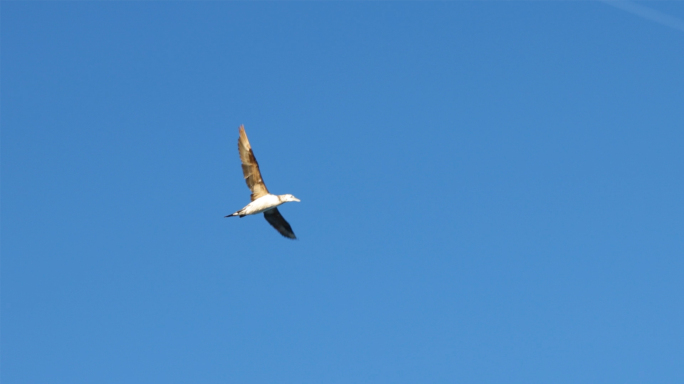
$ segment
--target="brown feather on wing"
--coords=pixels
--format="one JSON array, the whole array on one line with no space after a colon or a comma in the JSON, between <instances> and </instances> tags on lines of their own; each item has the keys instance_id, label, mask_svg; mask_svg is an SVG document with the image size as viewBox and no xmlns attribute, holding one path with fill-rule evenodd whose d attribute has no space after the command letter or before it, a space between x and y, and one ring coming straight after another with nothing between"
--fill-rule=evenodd
<instances>
[{"instance_id":1,"label":"brown feather on wing","mask_svg":"<svg viewBox=\"0 0 684 384\"><path fill-rule=\"evenodd\" d=\"M283 217L280 213L277 208L274 208L265 212L264 211L264 216L269 223L282 235L288 238L292 239L296 239L296 237L292 230L291 226L289 224Z\"/></svg>"},{"instance_id":2,"label":"brown feather on wing","mask_svg":"<svg viewBox=\"0 0 684 384\"><path fill-rule=\"evenodd\" d=\"M246 134L246 133L242 124L239 129L239 133L238 148L242 165L243 174L247 185L252 192L251 199L253 201L269 193L262 179L259 167Z\"/></svg>"}]
</instances>

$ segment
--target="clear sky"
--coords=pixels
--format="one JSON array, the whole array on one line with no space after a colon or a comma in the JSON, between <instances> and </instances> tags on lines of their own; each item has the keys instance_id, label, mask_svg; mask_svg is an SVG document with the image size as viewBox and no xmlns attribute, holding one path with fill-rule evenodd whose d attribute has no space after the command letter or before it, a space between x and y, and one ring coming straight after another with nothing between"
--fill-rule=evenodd
<instances>
[{"instance_id":1,"label":"clear sky","mask_svg":"<svg viewBox=\"0 0 684 384\"><path fill-rule=\"evenodd\" d=\"M649 2L617 7L598 2L2 2L1 15L2 274L2 383L684 383L684 37L684 2ZM238 127L244 123L268 188L275 194L291 193L302 200L279 208L300 239L293 241L281 237L262 217L224 218L250 201L237 154Z\"/></svg>"}]
</instances>

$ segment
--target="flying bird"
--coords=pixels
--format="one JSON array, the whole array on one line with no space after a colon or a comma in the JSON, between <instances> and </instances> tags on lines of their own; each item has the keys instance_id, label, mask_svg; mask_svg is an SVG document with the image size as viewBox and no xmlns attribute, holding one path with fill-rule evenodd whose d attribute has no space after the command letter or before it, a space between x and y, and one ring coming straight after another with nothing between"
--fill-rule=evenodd
<instances>
[{"instance_id":1,"label":"flying bird","mask_svg":"<svg viewBox=\"0 0 684 384\"><path fill-rule=\"evenodd\" d=\"M251 197L251 202L243 208L225 217L237 216L241 218L244 216L257 214L263 212L266 220L282 235L291 239L297 239L289 224L278 211L277 206L287 202L300 202L300 200L290 194L278 195L271 194L266 187L262 178L257 161L255 157L243 126L242 124L239 129L238 149L242 165L243 174L247 185L252 192Z\"/></svg>"}]
</instances>

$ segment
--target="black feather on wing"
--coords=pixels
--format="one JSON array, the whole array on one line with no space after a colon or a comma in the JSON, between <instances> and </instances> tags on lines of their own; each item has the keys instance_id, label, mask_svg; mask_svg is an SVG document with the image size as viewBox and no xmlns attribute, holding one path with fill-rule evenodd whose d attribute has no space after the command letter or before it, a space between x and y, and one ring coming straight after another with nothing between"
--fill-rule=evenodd
<instances>
[{"instance_id":1,"label":"black feather on wing","mask_svg":"<svg viewBox=\"0 0 684 384\"><path fill-rule=\"evenodd\" d=\"M283 217L280 213L277 208L274 208L265 212L264 213L264 217L279 233L285 237L292 239L296 239L296 237L292 230L291 226L289 224Z\"/></svg>"}]
</instances>

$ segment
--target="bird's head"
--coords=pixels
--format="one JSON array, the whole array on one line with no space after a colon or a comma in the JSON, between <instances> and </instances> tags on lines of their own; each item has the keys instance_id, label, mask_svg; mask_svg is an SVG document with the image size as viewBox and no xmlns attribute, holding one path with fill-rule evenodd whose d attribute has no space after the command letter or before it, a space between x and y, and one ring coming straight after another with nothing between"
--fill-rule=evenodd
<instances>
[{"instance_id":1,"label":"bird's head","mask_svg":"<svg viewBox=\"0 0 684 384\"><path fill-rule=\"evenodd\" d=\"M290 194L286 194L280 196L282 202L300 202L300 200L294 196Z\"/></svg>"}]
</instances>

